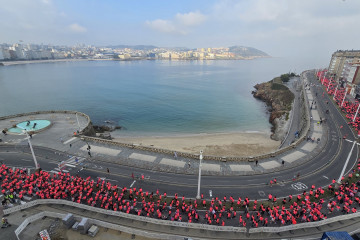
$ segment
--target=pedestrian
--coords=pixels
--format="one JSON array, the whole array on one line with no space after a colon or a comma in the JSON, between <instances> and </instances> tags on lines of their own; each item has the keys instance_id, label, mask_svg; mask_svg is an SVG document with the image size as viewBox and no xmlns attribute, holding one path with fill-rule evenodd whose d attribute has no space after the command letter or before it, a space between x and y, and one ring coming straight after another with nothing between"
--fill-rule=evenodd
<instances>
[{"instance_id":1,"label":"pedestrian","mask_svg":"<svg viewBox=\"0 0 360 240\"><path fill-rule=\"evenodd\" d=\"M109 168L107 168L107 172L109 175L110 170L109 172Z\"/></svg>"},{"instance_id":2,"label":"pedestrian","mask_svg":"<svg viewBox=\"0 0 360 240\"><path fill-rule=\"evenodd\" d=\"M177 161L177 152L175 150L174 155L174 157Z\"/></svg>"},{"instance_id":3,"label":"pedestrian","mask_svg":"<svg viewBox=\"0 0 360 240\"><path fill-rule=\"evenodd\" d=\"M135 176L134 178L134 174L133 172L131 176L134 181Z\"/></svg>"},{"instance_id":4,"label":"pedestrian","mask_svg":"<svg viewBox=\"0 0 360 240\"><path fill-rule=\"evenodd\" d=\"M256 160L255 163L256 166L258 166L258 160Z\"/></svg>"},{"instance_id":5,"label":"pedestrian","mask_svg":"<svg viewBox=\"0 0 360 240\"><path fill-rule=\"evenodd\" d=\"M70 143L69 145L71 149L72 145L72 144Z\"/></svg>"},{"instance_id":6,"label":"pedestrian","mask_svg":"<svg viewBox=\"0 0 360 240\"><path fill-rule=\"evenodd\" d=\"M32 134L30 132L29 137L32 138Z\"/></svg>"},{"instance_id":7,"label":"pedestrian","mask_svg":"<svg viewBox=\"0 0 360 240\"><path fill-rule=\"evenodd\" d=\"M286 161L282 160L282 166L284 166L285 162Z\"/></svg>"},{"instance_id":8,"label":"pedestrian","mask_svg":"<svg viewBox=\"0 0 360 240\"><path fill-rule=\"evenodd\" d=\"M92 152L88 151L88 154L91 158L91 153Z\"/></svg>"},{"instance_id":9,"label":"pedestrian","mask_svg":"<svg viewBox=\"0 0 360 240\"><path fill-rule=\"evenodd\" d=\"M192 167L191 166L190 159L188 162L188 168Z\"/></svg>"},{"instance_id":10,"label":"pedestrian","mask_svg":"<svg viewBox=\"0 0 360 240\"><path fill-rule=\"evenodd\" d=\"M7 134L5 130L4 128L2 131L2 132L4 135L8 135Z\"/></svg>"}]
</instances>

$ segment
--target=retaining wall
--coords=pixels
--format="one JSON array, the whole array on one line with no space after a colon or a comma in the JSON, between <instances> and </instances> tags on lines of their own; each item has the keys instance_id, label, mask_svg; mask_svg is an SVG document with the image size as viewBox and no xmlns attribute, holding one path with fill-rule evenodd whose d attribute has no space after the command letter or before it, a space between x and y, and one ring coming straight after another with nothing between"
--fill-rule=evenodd
<instances>
[{"instance_id":1,"label":"retaining wall","mask_svg":"<svg viewBox=\"0 0 360 240\"><path fill-rule=\"evenodd\" d=\"M4 214L9 214L39 205L52 204L64 205L82 209L96 213L97 213L124 218L134 221L140 221L149 224L190 229L194 229L211 232L220 232L232 234L237 233L245 233L247 232L246 228L240 227L224 226L226 227L202 224L179 222L174 222L166 220L161 220L123 213L124 212L117 212L94 207L65 200L51 199L38 199L25 204L6 209L4 209ZM340 221L351 220L360 217L360 212L342 215L315 222L301 223L295 225L291 225L279 227L269 227L251 228L248 233L250 234L269 233L276 233L289 232L297 230L308 230L312 228L316 228ZM104 227L109 227L120 231L126 227L119 226L115 224L108 223L98 220L92 220L92 223ZM28 223L44 216L40 214L33 215L31 219L19 226L15 233L20 232L26 227ZM133 229L128 232L130 233L139 234Z\"/></svg>"}]
</instances>

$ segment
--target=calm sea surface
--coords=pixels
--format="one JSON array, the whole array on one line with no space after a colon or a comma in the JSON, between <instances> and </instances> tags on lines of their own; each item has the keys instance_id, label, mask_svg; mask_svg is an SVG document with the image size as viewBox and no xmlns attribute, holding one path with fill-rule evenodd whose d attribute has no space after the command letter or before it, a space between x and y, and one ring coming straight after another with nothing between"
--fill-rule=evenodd
<instances>
[{"instance_id":1,"label":"calm sea surface","mask_svg":"<svg viewBox=\"0 0 360 240\"><path fill-rule=\"evenodd\" d=\"M264 103L253 98L251 92L256 83L267 81L284 72L295 71L300 72L309 66L299 66L287 59L274 58L246 61L129 61L125 62L111 61L95 61L28 64L0 67L0 116L40 110L76 110L88 114L95 124L103 124L105 120L113 121L126 129L120 134L129 135L164 135L254 131L269 132L270 127Z\"/></svg>"}]
</instances>

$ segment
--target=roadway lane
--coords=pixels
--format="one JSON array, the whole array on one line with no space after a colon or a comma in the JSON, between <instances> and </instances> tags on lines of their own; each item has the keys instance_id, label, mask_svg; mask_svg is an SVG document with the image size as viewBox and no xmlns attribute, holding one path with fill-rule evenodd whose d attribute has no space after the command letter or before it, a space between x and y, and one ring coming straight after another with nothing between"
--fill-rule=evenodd
<instances>
[{"instance_id":1,"label":"roadway lane","mask_svg":"<svg viewBox=\"0 0 360 240\"><path fill-rule=\"evenodd\" d=\"M322 98L323 89L320 87L314 87L314 95L318 93L316 99L319 111L330 110L330 114L326 115L328 128L330 129L329 138L324 150L307 163L290 169L285 169L275 173L251 175L247 176L202 176L201 192L208 198L215 196L220 196L249 197L252 199L259 199L266 198L269 193L279 198L291 194L298 194L310 187L313 183L317 186L325 186L329 184L333 178L337 179L339 176L352 144L342 140L342 135L347 134L349 139L356 139L342 116L328 98L326 93ZM118 186L135 187L141 187L146 190L155 192L158 188L161 192L167 192L170 196L176 193L190 197L195 197L197 188L197 176L180 174L157 172L114 164L108 163L100 162L95 159L85 160L83 165L73 168L67 167L66 169L72 174L79 174L79 176L86 177L90 176L94 178L98 177L105 178ZM0 157L6 163L29 166L31 157L28 150L23 153L18 148L7 146L9 151L15 151L19 152L18 154L10 153L4 153L6 147L2 146L0 149ZM38 160L44 170L50 170L54 169L54 165L63 160L68 159L68 156L61 156L54 154L54 150L49 150L45 148L35 148ZM346 172L356 163L358 152L357 147L353 152L351 159ZM313 72L305 74L311 83L319 84L314 77ZM143 174L146 179L133 181L132 176L132 172L137 177ZM279 184L269 187L269 181L276 177ZM292 180L297 173L300 173L300 178L295 181ZM106 172L108 167L111 173ZM329 101L330 103L326 105L325 101ZM338 127L342 125L342 130ZM210 190L212 193L210 197Z\"/></svg>"}]
</instances>

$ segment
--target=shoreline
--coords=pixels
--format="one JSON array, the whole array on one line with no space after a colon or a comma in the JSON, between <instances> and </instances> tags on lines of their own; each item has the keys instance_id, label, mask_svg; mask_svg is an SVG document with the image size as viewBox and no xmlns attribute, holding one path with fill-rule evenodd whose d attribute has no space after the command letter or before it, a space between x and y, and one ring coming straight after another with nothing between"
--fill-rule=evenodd
<instances>
[{"instance_id":1,"label":"shoreline","mask_svg":"<svg viewBox=\"0 0 360 240\"><path fill-rule=\"evenodd\" d=\"M262 57L243 58L237 59L187 59L175 59L171 60L167 59L150 59L146 58L134 59L97 59L93 58L83 59L56 59L36 60L22 60L8 61L0 60L0 66L4 66L21 65L25 64L46 63L66 62L87 61L129 61L150 60L171 61L208 61L237 60L235 61L242 60L253 60L265 58L273 58L270 56L266 56Z\"/></svg>"},{"instance_id":2,"label":"shoreline","mask_svg":"<svg viewBox=\"0 0 360 240\"><path fill-rule=\"evenodd\" d=\"M114 137L113 141L157 148L165 149L173 151L198 154L200 150L203 150L205 155L218 156L237 156L241 157L250 156L255 156L268 153L276 150L280 145L280 141L277 141L270 139L270 134L258 132L245 132L239 133L223 133L195 134L184 136L166 136L168 137L161 136L131 137L128 136L124 137Z\"/></svg>"},{"instance_id":3,"label":"shoreline","mask_svg":"<svg viewBox=\"0 0 360 240\"><path fill-rule=\"evenodd\" d=\"M109 61L114 59L48 59L46 60L33 60L7 61L0 61L3 65L4 66L22 65L27 64L44 63L48 63L65 62L69 62L88 61Z\"/></svg>"}]
</instances>

